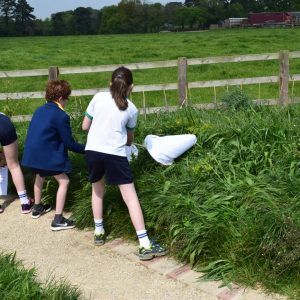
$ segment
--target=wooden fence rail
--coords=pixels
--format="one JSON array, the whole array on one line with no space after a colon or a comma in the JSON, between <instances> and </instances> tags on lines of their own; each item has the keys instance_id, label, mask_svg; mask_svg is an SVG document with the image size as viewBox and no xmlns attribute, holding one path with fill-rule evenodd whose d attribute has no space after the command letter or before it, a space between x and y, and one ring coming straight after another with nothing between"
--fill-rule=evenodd
<instances>
[{"instance_id":1,"label":"wooden fence rail","mask_svg":"<svg viewBox=\"0 0 300 300\"><path fill-rule=\"evenodd\" d=\"M187 90L190 88L202 88L241 85L268 83L279 83L279 104L284 105L289 104L289 97L288 82L300 81L300 74L289 75L289 59L300 58L300 51L289 52L287 51L280 51L279 53L257 54L234 56L213 57L203 58L192 58L194 59L180 58L177 60L150 62L134 63L123 65L133 70L155 68L178 67L178 83L146 85L134 86L134 92L162 91L165 90L178 90L179 100L179 106L182 106L187 101ZM265 61L268 60L279 60L279 76L272 76L232 79L226 80L216 80L192 82L187 82L187 67L194 65L241 62L258 61ZM8 71L0 71L0 78L24 77L39 76L48 76L50 80L56 78L61 74L79 74L84 73L107 72L115 70L120 65L104 65L102 66L79 67L65 68L51 67L47 69ZM44 92L40 91L38 92L27 92L5 93L0 93L0 100L8 100L30 98L34 99L39 98L44 98ZM72 96L89 96L101 91L107 91L106 87L99 89L90 89L72 90Z\"/></svg>"}]
</instances>

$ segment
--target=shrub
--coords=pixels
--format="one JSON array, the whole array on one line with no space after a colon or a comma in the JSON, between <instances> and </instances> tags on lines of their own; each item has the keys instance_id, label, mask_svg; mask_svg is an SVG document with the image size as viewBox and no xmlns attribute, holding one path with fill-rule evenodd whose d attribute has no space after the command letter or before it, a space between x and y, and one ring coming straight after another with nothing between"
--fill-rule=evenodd
<instances>
[{"instance_id":1,"label":"shrub","mask_svg":"<svg viewBox=\"0 0 300 300\"><path fill-rule=\"evenodd\" d=\"M240 89L238 88L234 88L233 90L229 91L222 97L220 101L225 104L226 107L229 108L236 110L245 109L247 109L251 107L251 102L247 94Z\"/></svg>"}]
</instances>

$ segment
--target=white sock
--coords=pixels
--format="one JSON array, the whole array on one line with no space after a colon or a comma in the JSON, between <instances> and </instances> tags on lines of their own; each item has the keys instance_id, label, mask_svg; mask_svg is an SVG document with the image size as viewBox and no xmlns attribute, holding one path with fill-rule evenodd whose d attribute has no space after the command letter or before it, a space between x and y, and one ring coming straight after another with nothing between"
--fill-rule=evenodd
<instances>
[{"instance_id":1,"label":"white sock","mask_svg":"<svg viewBox=\"0 0 300 300\"><path fill-rule=\"evenodd\" d=\"M104 234L103 219L94 219L95 225L95 233L96 235L103 234Z\"/></svg>"},{"instance_id":2,"label":"white sock","mask_svg":"<svg viewBox=\"0 0 300 300\"><path fill-rule=\"evenodd\" d=\"M27 195L26 190L22 191L19 191L18 194L21 204L28 204L29 202Z\"/></svg>"},{"instance_id":3,"label":"white sock","mask_svg":"<svg viewBox=\"0 0 300 300\"><path fill-rule=\"evenodd\" d=\"M147 234L147 231L145 230L138 230L140 231L136 231L139 241L140 245L140 247L145 247L143 248L149 249L151 246L151 244Z\"/></svg>"}]
</instances>

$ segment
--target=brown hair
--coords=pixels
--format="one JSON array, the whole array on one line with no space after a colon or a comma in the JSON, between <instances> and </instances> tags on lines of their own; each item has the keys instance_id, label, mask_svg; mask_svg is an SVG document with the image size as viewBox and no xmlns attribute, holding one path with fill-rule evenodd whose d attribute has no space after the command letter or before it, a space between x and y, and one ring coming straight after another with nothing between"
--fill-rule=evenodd
<instances>
[{"instance_id":1,"label":"brown hair","mask_svg":"<svg viewBox=\"0 0 300 300\"><path fill-rule=\"evenodd\" d=\"M60 98L64 99L64 100L68 99L68 98L71 93L71 87L69 83L67 81L63 80L49 80L46 86L46 93L45 97L48 103L49 102L56 101Z\"/></svg>"},{"instance_id":2,"label":"brown hair","mask_svg":"<svg viewBox=\"0 0 300 300\"><path fill-rule=\"evenodd\" d=\"M128 106L127 96L133 83L133 79L132 72L128 69L124 67L119 67L113 72L111 80L110 92L117 106L120 110L126 110Z\"/></svg>"}]
</instances>

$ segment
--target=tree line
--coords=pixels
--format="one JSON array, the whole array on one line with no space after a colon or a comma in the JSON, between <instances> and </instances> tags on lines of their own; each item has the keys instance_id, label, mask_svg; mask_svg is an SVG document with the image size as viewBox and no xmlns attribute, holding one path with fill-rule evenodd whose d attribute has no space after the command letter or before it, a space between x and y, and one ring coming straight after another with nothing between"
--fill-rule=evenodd
<instances>
[{"instance_id":1,"label":"tree line","mask_svg":"<svg viewBox=\"0 0 300 300\"><path fill-rule=\"evenodd\" d=\"M133 0L122 0L116 5L106 6L99 10L83 7L79 7L74 10L65 11L52 14L51 17L44 20L37 19L34 13L34 8L29 5L26 0L0 0L0 36L56 35L112 34L115 33L143 33L158 32L164 30L176 31L201 29L208 28L210 24L216 24L229 17L246 17L249 12L280 11L300 11L300 0L186 0L183 2L170 2L164 5L157 3L151 3L147 1Z\"/></svg>"}]
</instances>

